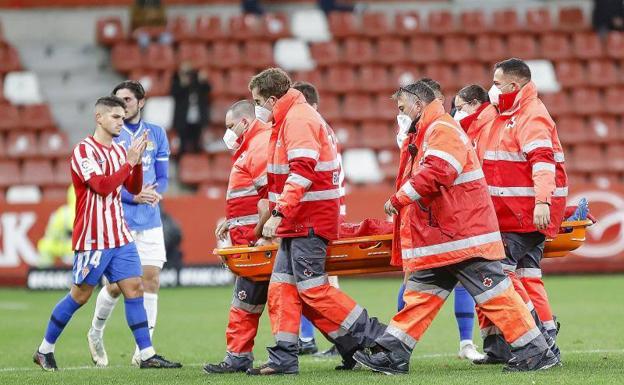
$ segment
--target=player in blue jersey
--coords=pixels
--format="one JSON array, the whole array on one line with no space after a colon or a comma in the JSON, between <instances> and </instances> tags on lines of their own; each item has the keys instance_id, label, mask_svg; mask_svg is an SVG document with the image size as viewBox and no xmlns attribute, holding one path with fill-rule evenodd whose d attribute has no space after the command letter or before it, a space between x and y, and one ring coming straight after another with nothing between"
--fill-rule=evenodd
<instances>
[{"instance_id":1,"label":"player in blue jersey","mask_svg":"<svg viewBox=\"0 0 624 385\"><path fill-rule=\"evenodd\" d=\"M141 193L134 195L123 188L121 196L125 217L137 247L143 271L144 305L147 313L150 336L152 336L156 322L160 272L166 260L166 256L162 224L160 217L159 203L168 185L168 172L169 146L167 136L163 128L142 120L142 109L145 103L145 92L139 81L124 81L115 87L112 94L124 100L126 104L126 116L121 133L114 141L124 147L129 146L133 139L147 132L147 147L142 157L143 171L143 187ZM104 327L118 300L120 293L119 287L114 284L109 284L101 290L97 298L95 312L88 334L89 347L93 361L99 367L108 366L108 359L103 341ZM137 349L132 358L132 363L136 365L140 364L140 357Z\"/></svg>"}]
</instances>

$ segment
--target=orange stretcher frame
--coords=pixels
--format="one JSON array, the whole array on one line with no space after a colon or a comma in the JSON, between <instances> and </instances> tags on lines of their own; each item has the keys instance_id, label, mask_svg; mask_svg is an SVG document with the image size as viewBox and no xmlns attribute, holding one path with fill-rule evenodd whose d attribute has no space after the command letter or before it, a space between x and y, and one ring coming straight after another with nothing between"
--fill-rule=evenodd
<instances>
[{"instance_id":1,"label":"orange stretcher frame","mask_svg":"<svg viewBox=\"0 0 624 385\"><path fill-rule=\"evenodd\" d=\"M329 244L327 252L326 271L331 275L344 276L400 271L400 267L390 265L392 246L392 234L385 234L341 239L333 241ZM213 252L220 257L223 262L235 275L245 277L255 281L269 281L277 251L277 244L256 247L238 246L217 249ZM563 257L583 244L585 240L586 228L592 224L592 220L562 222L561 231L554 239L546 239L544 258ZM566 233L566 229L572 230Z\"/></svg>"}]
</instances>

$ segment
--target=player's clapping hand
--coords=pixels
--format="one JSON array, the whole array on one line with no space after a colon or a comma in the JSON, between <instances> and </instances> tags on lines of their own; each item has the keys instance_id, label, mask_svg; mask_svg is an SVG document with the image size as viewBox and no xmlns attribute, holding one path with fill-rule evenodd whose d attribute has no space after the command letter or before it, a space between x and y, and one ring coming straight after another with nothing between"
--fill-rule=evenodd
<instances>
[{"instance_id":1,"label":"player's clapping hand","mask_svg":"<svg viewBox=\"0 0 624 385\"><path fill-rule=\"evenodd\" d=\"M148 130L145 130L142 135L134 139L130 145L127 151L127 156L126 158L128 163L133 167L138 164L141 160L143 153L147 146L148 140L147 135L148 137Z\"/></svg>"},{"instance_id":2,"label":"player's clapping hand","mask_svg":"<svg viewBox=\"0 0 624 385\"><path fill-rule=\"evenodd\" d=\"M229 229L229 221L225 220L218 225L215 231L215 235L219 240L223 241L226 239L226 235Z\"/></svg>"},{"instance_id":3,"label":"player's clapping hand","mask_svg":"<svg viewBox=\"0 0 624 385\"><path fill-rule=\"evenodd\" d=\"M135 195L134 200L135 203L144 204L149 204L153 206L157 205L162 199L162 195L156 191L156 184L152 184L150 185L144 185L142 190L139 194Z\"/></svg>"}]
</instances>

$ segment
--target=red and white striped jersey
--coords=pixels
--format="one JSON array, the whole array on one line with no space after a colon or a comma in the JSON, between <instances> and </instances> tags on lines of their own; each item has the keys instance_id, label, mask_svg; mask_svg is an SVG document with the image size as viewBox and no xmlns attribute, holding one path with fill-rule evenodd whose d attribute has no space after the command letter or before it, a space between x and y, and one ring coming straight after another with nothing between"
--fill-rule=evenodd
<instances>
[{"instance_id":1,"label":"red and white striped jersey","mask_svg":"<svg viewBox=\"0 0 624 385\"><path fill-rule=\"evenodd\" d=\"M80 142L74 149L71 162L72 179L76 195L76 212L73 231L72 246L75 251L99 250L119 247L133 241L125 220L121 200L121 184L104 196L97 193L94 189L90 187L88 181L95 176L109 176L124 167L130 167L126 163L126 151L122 146L114 142L108 147L97 142L93 137L89 136Z\"/></svg>"}]
</instances>

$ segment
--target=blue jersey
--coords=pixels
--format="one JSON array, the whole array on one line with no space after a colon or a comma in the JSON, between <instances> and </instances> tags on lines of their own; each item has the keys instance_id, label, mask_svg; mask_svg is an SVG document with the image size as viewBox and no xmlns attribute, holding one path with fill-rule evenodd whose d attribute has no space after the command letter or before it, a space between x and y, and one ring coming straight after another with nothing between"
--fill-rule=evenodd
<instances>
[{"instance_id":1,"label":"blue jersey","mask_svg":"<svg viewBox=\"0 0 624 385\"><path fill-rule=\"evenodd\" d=\"M143 170L143 185L157 184L156 189L161 195L166 191L168 184L168 173L169 145L166 133L163 128L140 120L137 130L133 130L128 124L124 125L120 135L115 141L127 149L135 137L142 135L144 130L149 130L148 137L148 144L142 158ZM153 207L148 204L138 204L133 201L134 195L130 193L124 188L122 188L122 201L125 218L130 229L136 231L146 230L162 226L160 215L160 211L158 205Z\"/></svg>"}]
</instances>

